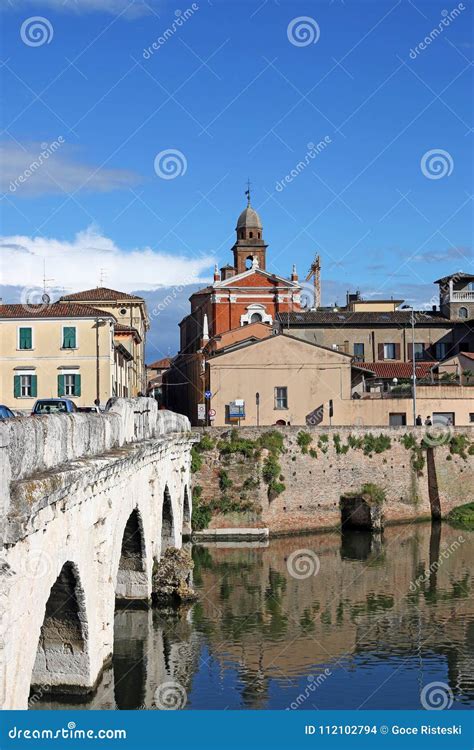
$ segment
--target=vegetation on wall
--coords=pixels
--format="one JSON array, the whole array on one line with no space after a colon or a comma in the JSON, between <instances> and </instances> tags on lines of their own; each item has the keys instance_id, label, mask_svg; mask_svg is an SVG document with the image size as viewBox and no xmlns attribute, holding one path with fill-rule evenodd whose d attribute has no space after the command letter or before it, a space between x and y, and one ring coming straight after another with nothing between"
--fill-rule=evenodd
<instances>
[{"instance_id":1,"label":"vegetation on wall","mask_svg":"<svg viewBox=\"0 0 474 750\"><path fill-rule=\"evenodd\" d=\"M377 504L381 504L386 501L386 494L385 489L374 483L364 483L358 492L344 493L349 497L362 497L367 502Z\"/></svg>"},{"instance_id":2,"label":"vegetation on wall","mask_svg":"<svg viewBox=\"0 0 474 750\"><path fill-rule=\"evenodd\" d=\"M192 531L199 531L205 529L209 524L212 516L212 512L210 508L202 502L202 486L196 485L193 489L193 505L191 523Z\"/></svg>"},{"instance_id":3,"label":"vegetation on wall","mask_svg":"<svg viewBox=\"0 0 474 750\"><path fill-rule=\"evenodd\" d=\"M471 502L457 507L450 511L447 516L446 519L451 525L468 530L474 530L474 502Z\"/></svg>"},{"instance_id":4,"label":"vegetation on wall","mask_svg":"<svg viewBox=\"0 0 474 750\"><path fill-rule=\"evenodd\" d=\"M301 450L303 454L307 454L309 446L312 441L312 437L309 432L304 431L300 431L297 436L297 443Z\"/></svg>"}]
</instances>

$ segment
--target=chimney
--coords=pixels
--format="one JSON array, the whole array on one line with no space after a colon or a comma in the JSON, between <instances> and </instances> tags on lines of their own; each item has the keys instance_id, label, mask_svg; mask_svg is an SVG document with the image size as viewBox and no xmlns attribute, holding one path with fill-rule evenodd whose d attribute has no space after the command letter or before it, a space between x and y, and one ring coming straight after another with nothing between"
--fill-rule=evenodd
<instances>
[{"instance_id":1,"label":"chimney","mask_svg":"<svg viewBox=\"0 0 474 750\"><path fill-rule=\"evenodd\" d=\"M214 282L217 282L221 280L217 264L215 264L214 271Z\"/></svg>"},{"instance_id":2,"label":"chimney","mask_svg":"<svg viewBox=\"0 0 474 750\"><path fill-rule=\"evenodd\" d=\"M298 281L298 276L296 268L296 264L293 264L291 276L291 281L296 282Z\"/></svg>"}]
</instances>

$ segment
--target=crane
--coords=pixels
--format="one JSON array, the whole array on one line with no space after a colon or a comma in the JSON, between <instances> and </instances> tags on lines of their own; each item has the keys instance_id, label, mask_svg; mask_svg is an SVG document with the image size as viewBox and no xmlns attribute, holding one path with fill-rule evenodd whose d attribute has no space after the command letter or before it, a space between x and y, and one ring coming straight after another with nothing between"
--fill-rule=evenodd
<instances>
[{"instance_id":1,"label":"crane","mask_svg":"<svg viewBox=\"0 0 474 750\"><path fill-rule=\"evenodd\" d=\"M305 280L308 281L313 278L314 287L314 291L313 308L318 309L321 305L321 294L320 275L321 265L320 261L320 257L321 256L317 255L312 263L308 274Z\"/></svg>"}]
</instances>

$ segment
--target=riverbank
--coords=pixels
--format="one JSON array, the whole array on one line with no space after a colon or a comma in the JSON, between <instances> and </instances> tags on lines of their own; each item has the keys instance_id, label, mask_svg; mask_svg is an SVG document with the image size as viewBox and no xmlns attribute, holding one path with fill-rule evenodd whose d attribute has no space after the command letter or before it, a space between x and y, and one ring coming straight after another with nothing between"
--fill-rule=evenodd
<instances>
[{"instance_id":1,"label":"riverbank","mask_svg":"<svg viewBox=\"0 0 474 750\"><path fill-rule=\"evenodd\" d=\"M433 518L445 518L455 507L471 502L474 482L474 431L470 428L452 428L430 433L424 428L411 429L315 428L278 428L205 429L200 444L193 447L194 528L213 530L228 528L268 528L271 536L333 529L341 526L341 496L362 494L368 484L382 493L381 509L384 525Z\"/></svg>"}]
</instances>

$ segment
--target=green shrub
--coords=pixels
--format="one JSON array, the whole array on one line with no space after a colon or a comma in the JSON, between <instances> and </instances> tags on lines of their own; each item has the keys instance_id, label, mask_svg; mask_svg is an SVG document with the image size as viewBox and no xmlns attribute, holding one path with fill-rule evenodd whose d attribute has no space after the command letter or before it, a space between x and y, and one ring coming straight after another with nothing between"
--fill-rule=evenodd
<instances>
[{"instance_id":1,"label":"green shrub","mask_svg":"<svg viewBox=\"0 0 474 750\"><path fill-rule=\"evenodd\" d=\"M263 448L276 453L282 453L284 449L284 438L282 433L277 430L271 430L262 434L259 438L258 443L260 448Z\"/></svg>"},{"instance_id":2,"label":"green shrub","mask_svg":"<svg viewBox=\"0 0 474 750\"><path fill-rule=\"evenodd\" d=\"M208 433L203 433L200 442L196 444L196 447L200 452L212 450L215 444L214 441Z\"/></svg>"},{"instance_id":3,"label":"green shrub","mask_svg":"<svg viewBox=\"0 0 474 750\"><path fill-rule=\"evenodd\" d=\"M337 433L333 435L333 441L336 451L337 454L345 454L348 452L349 448L349 444L346 445L342 444L341 439L338 433Z\"/></svg>"},{"instance_id":4,"label":"green shrub","mask_svg":"<svg viewBox=\"0 0 474 750\"><path fill-rule=\"evenodd\" d=\"M316 459L317 457L317 453L315 449L311 448L309 451L309 455L313 458Z\"/></svg>"},{"instance_id":5,"label":"green shrub","mask_svg":"<svg viewBox=\"0 0 474 750\"><path fill-rule=\"evenodd\" d=\"M416 447L417 443L415 436L411 433L406 433L408 434L403 435L401 439L401 441L404 446L407 450L412 449Z\"/></svg>"},{"instance_id":6,"label":"green shrub","mask_svg":"<svg viewBox=\"0 0 474 750\"><path fill-rule=\"evenodd\" d=\"M415 446L413 449L412 459L411 460L411 465L418 475L421 473L424 467L425 463L425 459L423 450L421 446Z\"/></svg>"},{"instance_id":7,"label":"green shrub","mask_svg":"<svg viewBox=\"0 0 474 750\"><path fill-rule=\"evenodd\" d=\"M474 444L471 444L468 449L468 454L470 455L474 455Z\"/></svg>"},{"instance_id":8,"label":"green shrub","mask_svg":"<svg viewBox=\"0 0 474 750\"><path fill-rule=\"evenodd\" d=\"M363 441L363 450L365 455L369 455L373 453L379 454L391 448L391 440L389 436L382 434L375 436L371 433L369 433L364 436Z\"/></svg>"},{"instance_id":9,"label":"green shrub","mask_svg":"<svg viewBox=\"0 0 474 750\"><path fill-rule=\"evenodd\" d=\"M474 501L455 508L448 513L446 520L453 525L468 530L474 530Z\"/></svg>"},{"instance_id":10,"label":"green shrub","mask_svg":"<svg viewBox=\"0 0 474 750\"><path fill-rule=\"evenodd\" d=\"M349 434L348 439L348 445L353 449L361 449L363 446L363 439L359 437L354 436L351 434Z\"/></svg>"},{"instance_id":11,"label":"green shrub","mask_svg":"<svg viewBox=\"0 0 474 750\"><path fill-rule=\"evenodd\" d=\"M303 454L308 454L308 447L312 441L312 437L309 433L304 431L300 431L297 436L297 443L300 448Z\"/></svg>"},{"instance_id":12,"label":"green shrub","mask_svg":"<svg viewBox=\"0 0 474 750\"><path fill-rule=\"evenodd\" d=\"M233 485L233 481L229 478L227 472L224 470L222 468L219 472L219 486L222 492L229 488Z\"/></svg>"},{"instance_id":13,"label":"green shrub","mask_svg":"<svg viewBox=\"0 0 474 750\"><path fill-rule=\"evenodd\" d=\"M196 485L193 490L193 505L191 523L192 530L199 531L207 528L211 520L212 516L211 508L207 505L202 503L201 492L202 494L202 488ZM198 488L200 492L197 492Z\"/></svg>"},{"instance_id":14,"label":"green shrub","mask_svg":"<svg viewBox=\"0 0 474 750\"><path fill-rule=\"evenodd\" d=\"M456 434L451 437L449 444L450 453L459 455L461 457L465 460L467 459L466 450L469 445L469 441L466 435Z\"/></svg>"},{"instance_id":15,"label":"green shrub","mask_svg":"<svg viewBox=\"0 0 474 750\"><path fill-rule=\"evenodd\" d=\"M200 453L195 444L191 447L191 473L196 473L201 469L203 461L202 457Z\"/></svg>"}]
</instances>

